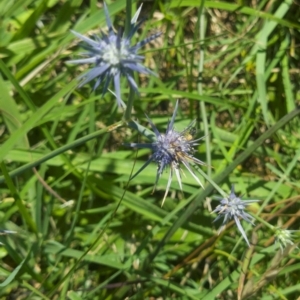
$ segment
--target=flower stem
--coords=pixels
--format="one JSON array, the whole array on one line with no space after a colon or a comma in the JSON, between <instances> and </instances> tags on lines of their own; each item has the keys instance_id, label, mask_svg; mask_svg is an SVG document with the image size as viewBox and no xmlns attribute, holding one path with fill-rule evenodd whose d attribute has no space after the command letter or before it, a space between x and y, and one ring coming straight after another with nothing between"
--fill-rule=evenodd
<instances>
[{"instance_id":1,"label":"flower stem","mask_svg":"<svg viewBox=\"0 0 300 300\"><path fill-rule=\"evenodd\" d=\"M258 221L263 224L267 227L273 231L274 231L275 227L274 229L274 226L273 226L267 222L262 218L255 214L251 213L250 212L251 216L252 216Z\"/></svg>"},{"instance_id":2,"label":"flower stem","mask_svg":"<svg viewBox=\"0 0 300 300\"><path fill-rule=\"evenodd\" d=\"M128 36L130 29L131 24L131 20L132 10L131 12L132 6L132 1L130 0L126 0L126 13L125 30L125 36Z\"/></svg>"},{"instance_id":3,"label":"flower stem","mask_svg":"<svg viewBox=\"0 0 300 300\"><path fill-rule=\"evenodd\" d=\"M129 95L127 103L126 108L123 119L127 122L131 120L131 115L134 99L134 94L135 94L134 90L130 85ZM130 31L131 25L132 7L132 1L130 0L126 0L126 15L125 32L125 36L128 36Z\"/></svg>"},{"instance_id":4,"label":"flower stem","mask_svg":"<svg viewBox=\"0 0 300 300\"><path fill-rule=\"evenodd\" d=\"M204 172L199 166L195 165L194 166L199 173L216 189L222 196L222 197L227 198L228 196L214 181L211 177Z\"/></svg>"},{"instance_id":5,"label":"flower stem","mask_svg":"<svg viewBox=\"0 0 300 300\"><path fill-rule=\"evenodd\" d=\"M131 119L131 114L134 100L134 96L135 92L133 88L130 85L129 95L126 108L123 119L124 119L125 122L129 122Z\"/></svg>"},{"instance_id":6,"label":"flower stem","mask_svg":"<svg viewBox=\"0 0 300 300\"><path fill-rule=\"evenodd\" d=\"M19 211L23 218L25 222L36 235L38 234L37 228L35 223L28 212L16 188L12 180L12 179L7 170L5 163L3 161L0 163L0 167L3 173L3 176L10 191L12 196L14 199Z\"/></svg>"},{"instance_id":7,"label":"flower stem","mask_svg":"<svg viewBox=\"0 0 300 300\"><path fill-rule=\"evenodd\" d=\"M127 123L128 127L129 127L137 131L148 139L153 142L156 140L156 136L155 135L152 131L136 122L132 120Z\"/></svg>"},{"instance_id":8,"label":"flower stem","mask_svg":"<svg viewBox=\"0 0 300 300\"><path fill-rule=\"evenodd\" d=\"M204 48L203 50L204 45L205 31L206 26L205 21L204 3L203 1L200 7L199 14L200 23L199 21L200 43L200 54L198 70L199 77L197 86L199 95L203 95L202 77L204 65ZM207 174L210 179L211 175L211 153L210 148L209 133L208 126L206 109L204 101L200 101L200 106L202 118L203 126L204 124L204 131L206 150L206 162L208 166L207 170Z\"/></svg>"}]
</instances>

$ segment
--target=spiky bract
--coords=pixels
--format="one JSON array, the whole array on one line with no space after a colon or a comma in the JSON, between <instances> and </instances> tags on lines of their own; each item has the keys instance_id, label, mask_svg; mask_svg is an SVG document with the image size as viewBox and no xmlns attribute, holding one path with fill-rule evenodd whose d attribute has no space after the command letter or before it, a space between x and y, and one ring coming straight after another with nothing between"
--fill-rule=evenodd
<instances>
[{"instance_id":1,"label":"spiky bract","mask_svg":"<svg viewBox=\"0 0 300 300\"><path fill-rule=\"evenodd\" d=\"M237 226L243 237L250 247L250 244L243 228L240 221L240 218L253 225L254 225L254 218L249 214L245 210L247 206L251 204L260 201L258 200L243 200L235 195L234 189L234 185L232 185L230 195L226 198L220 199L220 203L213 212L215 212L219 214L214 222L218 220L222 217L224 217L222 225L219 230L219 234L224 229L226 225L229 220L234 219Z\"/></svg>"},{"instance_id":2,"label":"spiky bract","mask_svg":"<svg viewBox=\"0 0 300 300\"><path fill-rule=\"evenodd\" d=\"M194 121L185 129L181 132L175 131L174 126L175 119L178 107L178 100L177 102L171 120L168 125L165 133L160 133L151 120L147 117L148 120L156 137L156 142L140 144L134 143L130 144L131 147L144 148L148 148L152 149L153 153L149 159L137 173L132 178L136 177L152 160L158 163L156 178L154 189L165 168L169 166L170 170L167 186L162 203L163 205L169 190L172 181L173 175L175 172L181 191L182 189L180 164L182 163L195 179L201 187L203 187L201 182L192 169L190 164L193 163L201 165L205 165L203 162L193 156L194 152L194 148L202 138L193 140Z\"/></svg>"},{"instance_id":3,"label":"spiky bract","mask_svg":"<svg viewBox=\"0 0 300 300\"><path fill-rule=\"evenodd\" d=\"M120 79L121 75L126 77L131 87L138 93L138 87L134 79L133 74L134 71L145 74L151 74L156 75L152 71L141 64L145 57L137 54L138 50L146 44L158 37L162 33L157 33L139 42L135 45L131 47L131 40L133 36L141 26L144 21L144 19L138 22L137 21L141 8L141 6L132 19L130 29L128 34L125 38L119 29L118 33L116 33L114 31L107 7L104 1L104 9L108 30L108 34L106 34L101 31L101 36L94 36L94 40L74 31L71 31L74 35L86 43L87 44L83 47L88 51L82 54L88 57L87 58L68 61L69 63L78 64L95 64L89 71L78 78L80 81L79 87L95 79L94 90L102 83L104 84L102 94L103 95L107 92L109 84L113 79L118 106L122 105L124 107L125 105L121 97L120 84L121 84Z\"/></svg>"}]
</instances>

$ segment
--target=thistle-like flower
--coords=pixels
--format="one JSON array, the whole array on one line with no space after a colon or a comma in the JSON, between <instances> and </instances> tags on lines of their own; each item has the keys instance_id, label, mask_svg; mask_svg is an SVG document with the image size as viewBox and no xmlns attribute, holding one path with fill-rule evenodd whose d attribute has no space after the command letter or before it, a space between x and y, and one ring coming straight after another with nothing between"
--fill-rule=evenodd
<instances>
[{"instance_id":1,"label":"thistle-like flower","mask_svg":"<svg viewBox=\"0 0 300 300\"><path fill-rule=\"evenodd\" d=\"M249 246L250 245L245 232L240 222L240 218L253 225L254 225L254 218L249 214L245 210L247 206L253 203L261 201L259 200L243 200L236 196L234 192L234 185L232 185L230 194L228 198L220 198L220 203L212 213L216 212L219 214L214 222L218 220L222 217L224 217L222 225L218 232L219 235L222 230L224 230L226 225L229 220L233 218L239 230Z\"/></svg>"},{"instance_id":2,"label":"thistle-like flower","mask_svg":"<svg viewBox=\"0 0 300 300\"><path fill-rule=\"evenodd\" d=\"M295 232L299 233L299 231L295 230L290 230L278 228L276 228L275 233L276 242L278 243L280 247L282 252L283 252L284 248L286 248L288 244L293 245L294 245L293 239L296 237Z\"/></svg>"},{"instance_id":3,"label":"thistle-like flower","mask_svg":"<svg viewBox=\"0 0 300 300\"><path fill-rule=\"evenodd\" d=\"M169 190L173 177L173 173L175 173L181 190L182 190L180 162L182 163L200 185L203 188L202 184L195 174L190 165L192 163L202 165L206 164L193 156L194 152L194 148L202 138L194 140L195 129L194 126L195 121L191 123L188 127L181 132L174 131L174 123L178 107L178 100L177 102L171 120L168 124L165 134L159 132L151 120L146 116L151 126L156 138L155 142L142 144L134 143L129 144L129 146L139 148L149 148L153 150L153 154L149 159L131 179L135 177L152 161L158 162L158 166L155 184L153 191L155 190L158 181L166 167L169 166L170 170L168 182L162 203L163 205Z\"/></svg>"},{"instance_id":4,"label":"thistle-like flower","mask_svg":"<svg viewBox=\"0 0 300 300\"><path fill-rule=\"evenodd\" d=\"M137 21L139 15L141 10L141 5L133 17L131 21L130 29L128 34L125 38L122 34L120 30L115 34L106 4L104 1L104 9L108 30L108 34L106 34L101 31L101 36L94 36L94 40L84 36L76 32L71 30L74 35L86 43L84 48L88 51L82 54L88 57L87 58L68 61L68 63L79 64L94 64L94 66L86 73L78 77L80 81L79 87L95 79L94 90L102 83L104 82L102 96L107 92L110 81L113 79L118 106L122 105L124 107L125 105L121 98L120 85L120 79L121 75L126 77L131 87L138 93L138 88L133 76L134 71L145 74L151 74L155 75L156 74L141 64L144 58L143 56L137 54L138 50L146 44L158 37L162 33L157 33L139 42L135 45L131 46L131 39L145 20Z\"/></svg>"}]
</instances>

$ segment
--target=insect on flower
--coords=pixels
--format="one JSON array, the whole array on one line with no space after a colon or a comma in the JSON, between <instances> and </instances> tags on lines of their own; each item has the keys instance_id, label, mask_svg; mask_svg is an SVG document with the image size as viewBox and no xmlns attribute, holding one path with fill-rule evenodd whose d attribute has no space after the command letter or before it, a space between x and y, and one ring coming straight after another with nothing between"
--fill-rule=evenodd
<instances>
[{"instance_id":1,"label":"insect on flower","mask_svg":"<svg viewBox=\"0 0 300 300\"><path fill-rule=\"evenodd\" d=\"M87 83L95 79L96 81L92 90L96 90L99 85L103 83L102 97L107 92L109 84L113 79L118 106L126 107L121 98L120 84L120 79L121 75L126 77L130 86L132 87L135 92L138 92L138 87L133 76L133 72L136 71L139 73L157 75L153 72L141 64L145 57L137 54L138 50L146 44L160 36L162 33L157 33L139 42L135 45L131 46L131 40L133 36L141 26L145 19L138 22L137 21L142 6L141 5L131 20L129 34L124 37L120 29L117 34L114 31L106 3L104 1L104 10L106 18L106 22L108 29L108 34L106 34L101 31L101 36L94 36L94 39L89 38L77 32L70 30L74 35L87 44L83 46L88 52L82 53L86 58L68 61L68 63L77 64L94 64L94 66L86 73L78 77L80 81L79 87L81 87Z\"/></svg>"},{"instance_id":2,"label":"insect on flower","mask_svg":"<svg viewBox=\"0 0 300 300\"><path fill-rule=\"evenodd\" d=\"M254 217L253 217L245 211L246 207L251 204L261 200L243 200L235 195L234 190L234 185L232 185L231 190L229 197L225 198L219 198L220 203L212 213L216 212L219 214L214 221L215 222L222 217L224 217L222 225L218 232L219 235L222 230L224 230L226 225L229 220L233 218L237 226L243 237L249 246L250 245L245 232L240 222L240 218L253 225L254 225Z\"/></svg>"},{"instance_id":3,"label":"insect on flower","mask_svg":"<svg viewBox=\"0 0 300 300\"><path fill-rule=\"evenodd\" d=\"M193 121L184 131L183 133L184 137L187 141L189 141L193 140L195 136L197 131L195 126L194 125L195 121Z\"/></svg>"},{"instance_id":4,"label":"insect on flower","mask_svg":"<svg viewBox=\"0 0 300 300\"><path fill-rule=\"evenodd\" d=\"M148 166L150 162L154 161L158 163L158 167L153 192L155 189L158 181L166 167L170 167L169 177L165 193L163 198L162 205L163 205L169 190L172 180L174 172L180 187L182 191L181 174L182 170L179 165L182 163L203 189L203 186L201 182L195 174L190 164L206 165L201 161L192 155L196 152L193 147L198 145L198 142L204 138L194 139L196 131L194 126L195 122L194 120L187 128L180 132L174 130L174 124L179 102L177 101L172 117L168 125L165 133L160 133L151 120L146 116L155 134L155 141L151 143L132 143L128 146L139 148L148 148L152 149L153 153L149 159L137 172L131 179L137 176L142 170Z\"/></svg>"}]
</instances>

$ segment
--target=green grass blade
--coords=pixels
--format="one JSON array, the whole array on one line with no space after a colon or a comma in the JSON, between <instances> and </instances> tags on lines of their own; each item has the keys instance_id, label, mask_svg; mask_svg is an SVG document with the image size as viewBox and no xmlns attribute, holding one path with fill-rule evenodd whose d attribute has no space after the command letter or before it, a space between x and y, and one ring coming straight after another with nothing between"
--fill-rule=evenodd
<instances>
[{"instance_id":1,"label":"green grass blade","mask_svg":"<svg viewBox=\"0 0 300 300\"><path fill-rule=\"evenodd\" d=\"M252 154L253 151L263 144L266 139L272 136L275 132L281 128L297 116L300 115L300 106L293 111L285 116L280 120L272 127L263 134L247 149L240 154L223 172L218 175L213 179L216 184L219 184L228 177L229 174L241 163L248 157ZM195 199L178 219L171 227L151 256L152 261L165 242L169 240L170 238L176 231L179 228L187 221L197 208L200 203L213 191L214 187L211 184L206 187L204 191L198 195L196 199Z\"/></svg>"}]
</instances>

